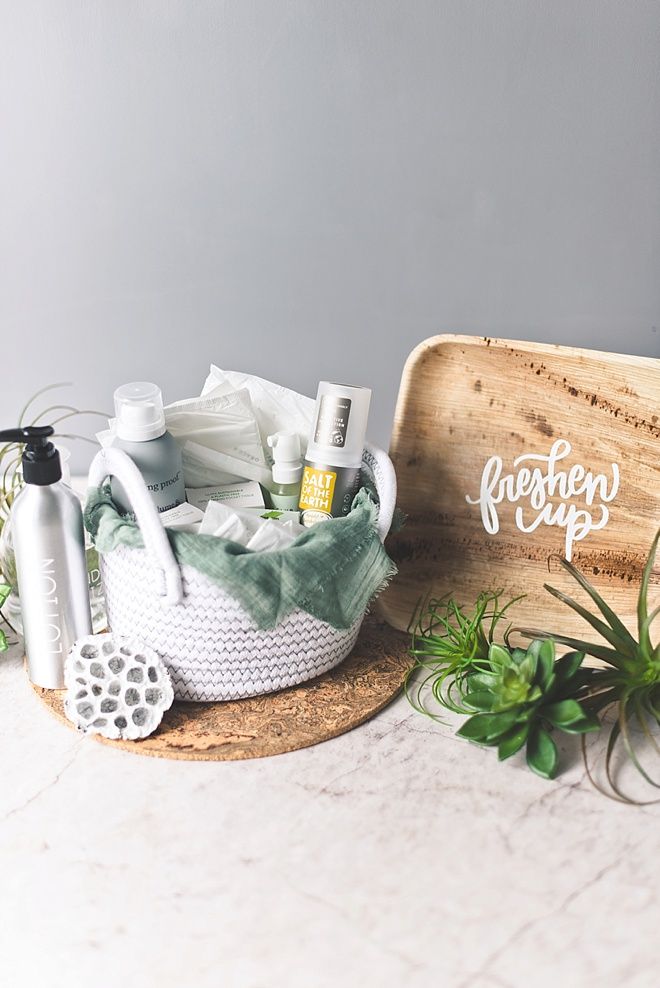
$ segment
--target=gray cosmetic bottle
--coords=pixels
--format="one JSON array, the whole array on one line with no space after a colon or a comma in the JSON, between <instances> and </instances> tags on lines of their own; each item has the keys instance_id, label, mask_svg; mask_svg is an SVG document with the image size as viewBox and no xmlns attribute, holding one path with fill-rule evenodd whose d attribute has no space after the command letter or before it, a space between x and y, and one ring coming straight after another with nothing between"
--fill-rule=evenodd
<instances>
[{"instance_id":1,"label":"gray cosmetic bottle","mask_svg":"<svg viewBox=\"0 0 660 988\"><path fill-rule=\"evenodd\" d=\"M78 638L92 633L92 628L82 513L80 503L74 492L61 481L62 473L59 453L49 439L55 430L50 426L22 428L0 432L0 441L23 443L22 468L25 485L15 498L10 514L29 677L34 684L49 689L64 688L64 661L70 648Z\"/></svg>"},{"instance_id":2,"label":"gray cosmetic bottle","mask_svg":"<svg viewBox=\"0 0 660 988\"><path fill-rule=\"evenodd\" d=\"M181 453L179 446L166 429L162 395L157 385L147 382L134 382L119 387L114 394L115 412L114 435L110 443L113 448L119 448L128 454L139 469L158 511L163 512L185 502L186 498ZM120 510L127 513L133 510L120 482L113 478L111 485L112 497Z\"/></svg>"}]
</instances>

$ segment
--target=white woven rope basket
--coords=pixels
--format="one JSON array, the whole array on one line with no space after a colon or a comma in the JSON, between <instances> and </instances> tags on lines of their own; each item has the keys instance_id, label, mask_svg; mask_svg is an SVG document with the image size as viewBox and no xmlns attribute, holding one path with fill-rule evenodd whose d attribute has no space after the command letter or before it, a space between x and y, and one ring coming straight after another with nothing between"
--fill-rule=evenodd
<instances>
[{"instance_id":1,"label":"white woven rope basket","mask_svg":"<svg viewBox=\"0 0 660 988\"><path fill-rule=\"evenodd\" d=\"M145 549L119 547L100 558L109 626L116 634L134 636L157 651L169 668L176 698L191 701L211 701L237 699L280 690L318 676L340 663L353 648L364 616L347 629L340 631L300 609L292 611L274 630L260 630L238 601L194 567L177 562L150 496L135 464L120 450L109 448L99 451L90 468L89 486L98 486L109 476L117 477L129 497L144 541ZM378 535L384 541L391 524L396 496L396 480L393 466L385 451L369 444L363 455L363 470L373 478L380 501Z\"/></svg>"}]
</instances>

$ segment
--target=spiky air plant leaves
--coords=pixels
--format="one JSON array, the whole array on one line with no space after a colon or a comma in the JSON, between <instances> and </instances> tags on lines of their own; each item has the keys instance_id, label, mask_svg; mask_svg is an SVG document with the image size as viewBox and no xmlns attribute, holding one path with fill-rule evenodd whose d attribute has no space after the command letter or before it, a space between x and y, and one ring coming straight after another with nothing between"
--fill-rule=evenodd
<instances>
[{"instance_id":1,"label":"spiky air plant leaves","mask_svg":"<svg viewBox=\"0 0 660 988\"><path fill-rule=\"evenodd\" d=\"M651 637L652 624L660 612L660 604L650 611L649 592L660 536L660 529L654 539L643 571L637 603L637 635L633 635L613 610L579 570L567 560L561 560L561 565L587 594L597 609L596 613L547 583L544 589L577 613L598 633L603 641L591 642L535 629L520 629L526 637L552 639L601 660L606 667L593 670L584 706L594 715L601 715L608 708L616 708L616 718L610 731L605 756L605 771L610 790L601 787L595 780L584 742L583 749L586 770L593 784L604 793L624 802L640 803L623 792L614 774L614 755L620 747L645 781L655 788L660 788L660 779L652 776L642 764L640 753L631 728L637 725L647 745L658 755L660 748L652 730L660 724L660 642L654 644Z\"/></svg>"},{"instance_id":2,"label":"spiky air plant leaves","mask_svg":"<svg viewBox=\"0 0 660 988\"><path fill-rule=\"evenodd\" d=\"M458 713L469 713L462 699L464 681L467 675L475 671L475 663L487 660L496 628L515 600L500 605L501 592L486 592L479 595L472 613L468 613L450 597L440 598L428 597L420 602L407 629L412 636L411 653L417 660L406 681L405 690L409 700L415 709L432 717L436 716L426 703L429 692L442 707Z\"/></svg>"},{"instance_id":3,"label":"spiky air plant leaves","mask_svg":"<svg viewBox=\"0 0 660 988\"><path fill-rule=\"evenodd\" d=\"M518 648L510 649L491 643L487 660L480 664L480 670L466 676L467 690L464 695L465 706L477 711L460 729L457 735L482 745L497 747L500 761L508 758L526 746L527 765L543 778L554 779L558 768L558 751L550 732L553 728L569 734L582 734L601 729L597 717L587 711L578 698L585 692L590 672L581 668L583 653L570 653L556 661L554 643L550 640L534 640L526 650Z\"/></svg>"}]
</instances>

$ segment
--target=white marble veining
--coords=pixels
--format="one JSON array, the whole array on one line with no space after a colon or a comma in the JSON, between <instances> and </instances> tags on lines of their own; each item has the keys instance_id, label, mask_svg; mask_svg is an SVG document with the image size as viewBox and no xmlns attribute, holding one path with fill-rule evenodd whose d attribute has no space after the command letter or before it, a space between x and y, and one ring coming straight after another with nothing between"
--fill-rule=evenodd
<instances>
[{"instance_id":1,"label":"white marble veining","mask_svg":"<svg viewBox=\"0 0 660 988\"><path fill-rule=\"evenodd\" d=\"M450 729L425 720L400 698L369 724L317 747L269 759L230 763L174 762L133 755L76 735L47 713L27 684L18 648L0 656L0 731L3 749L0 794L0 984L15 988L81 988L86 985L173 988L513 988L524 986L644 988L658 985L658 875L660 806L633 808L611 802L591 789L578 758L559 780L549 784L529 773L519 760L500 767L494 754L453 738Z\"/></svg>"}]
</instances>

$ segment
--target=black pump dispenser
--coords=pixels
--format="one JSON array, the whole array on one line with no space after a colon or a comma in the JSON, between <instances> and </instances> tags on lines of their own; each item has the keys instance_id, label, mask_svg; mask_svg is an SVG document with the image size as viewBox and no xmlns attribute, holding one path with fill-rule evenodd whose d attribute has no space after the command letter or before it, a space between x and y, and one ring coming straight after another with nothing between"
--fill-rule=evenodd
<instances>
[{"instance_id":1,"label":"black pump dispenser","mask_svg":"<svg viewBox=\"0 0 660 988\"><path fill-rule=\"evenodd\" d=\"M24 449L22 455L23 478L26 483L41 486L48 486L60 480L62 476L61 462L59 452L49 440L54 433L53 426L30 426L0 431L0 442L6 442L24 444Z\"/></svg>"}]
</instances>

